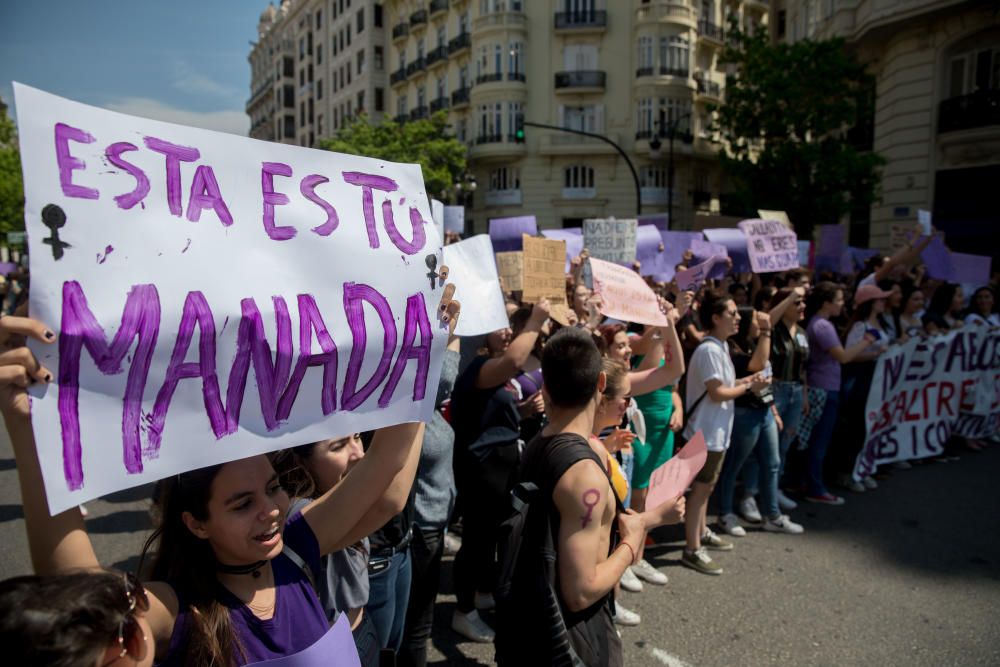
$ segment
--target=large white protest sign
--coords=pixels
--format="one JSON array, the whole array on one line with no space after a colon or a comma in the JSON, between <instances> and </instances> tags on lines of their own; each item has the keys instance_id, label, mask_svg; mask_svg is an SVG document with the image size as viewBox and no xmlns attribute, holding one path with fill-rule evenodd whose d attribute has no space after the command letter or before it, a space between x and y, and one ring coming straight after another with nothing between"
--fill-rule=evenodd
<instances>
[{"instance_id":1,"label":"large white protest sign","mask_svg":"<svg viewBox=\"0 0 1000 667\"><path fill-rule=\"evenodd\" d=\"M901 460L915 459L941 453L947 440L953 435L971 438L988 437L1000 431L1000 328L971 326L930 338L912 338L906 344L894 347L879 357L869 391L866 409L866 443L857 459L854 473L857 479L873 473L875 466Z\"/></svg>"},{"instance_id":2,"label":"large white protest sign","mask_svg":"<svg viewBox=\"0 0 1000 667\"><path fill-rule=\"evenodd\" d=\"M33 351L56 376L54 384L33 389L32 416L50 511L57 512L94 497L190 469L393 423L431 418L447 332L436 316L441 290L441 241L431 217L419 167L265 142L112 113L16 85L32 277L30 312L58 333L57 345L32 344Z\"/></svg>"},{"instance_id":3,"label":"large white protest sign","mask_svg":"<svg viewBox=\"0 0 1000 667\"><path fill-rule=\"evenodd\" d=\"M630 264L636 260L638 222L634 219L629 220L607 219L587 219L583 221L583 232L584 246L589 252L591 257L620 264Z\"/></svg>"},{"instance_id":4,"label":"large white protest sign","mask_svg":"<svg viewBox=\"0 0 1000 667\"><path fill-rule=\"evenodd\" d=\"M509 322L495 262L493 247L488 234L482 234L444 247L444 262L452 276L456 276L454 298L464 305L455 332L458 336L471 336L488 333L508 327Z\"/></svg>"},{"instance_id":5,"label":"large white protest sign","mask_svg":"<svg viewBox=\"0 0 1000 667\"><path fill-rule=\"evenodd\" d=\"M747 248L752 270L756 273L778 272L798 268L800 264L796 234L778 221L770 220L751 219L740 222L739 227L747 237Z\"/></svg>"}]
</instances>

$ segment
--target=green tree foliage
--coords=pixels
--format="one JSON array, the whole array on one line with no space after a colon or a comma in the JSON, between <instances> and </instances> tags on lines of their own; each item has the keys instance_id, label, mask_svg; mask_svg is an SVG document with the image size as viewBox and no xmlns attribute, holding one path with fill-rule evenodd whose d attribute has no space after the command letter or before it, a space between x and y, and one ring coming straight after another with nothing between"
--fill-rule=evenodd
<instances>
[{"instance_id":1,"label":"green tree foliage","mask_svg":"<svg viewBox=\"0 0 1000 667\"><path fill-rule=\"evenodd\" d=\"M843 40L809 41L771 45L764 30L753 37L739 31L733 22L722 60L735 65L735 74L727 83L724 104L718 107L717 125L723 141L722 164L736 187L731 204L734 213L753 215L758 208L786 211L802 236L810 234L814 224L837 224L846 213L867 210L878 197L881 166L885 161L871 150L870 137L874 111L874 80L846 49Z\"/></svg>"},{"instance_id":2,"label":"green tree foliage","mask_svg":"<svg viewBox=\"0 0 1000 667\"><path fill-rule=\"evenodd\" d=\"M24 231L24 198L21 165L16 130L14 123L4 112L0 117L0 232L19 231Z\"/></svg>"},{"instance_id":3,"label":"green tree foliage","mask_svg":"<svg viewBox=\"0 0 1000 667\"><path fill-rule=\"evenodd\" d=\"M466 146L449 134L446 113L438 111L428 119L399 123L387 118L381 125L371 125L365 115L359 116L338 132L336 136L322 141L321 148L337 152L360 155L396 162L421 164L427 194L434 198L441 198L443 193L449 193L454 183L460 181L466 169Z\"/></svg>"}]
</instances>

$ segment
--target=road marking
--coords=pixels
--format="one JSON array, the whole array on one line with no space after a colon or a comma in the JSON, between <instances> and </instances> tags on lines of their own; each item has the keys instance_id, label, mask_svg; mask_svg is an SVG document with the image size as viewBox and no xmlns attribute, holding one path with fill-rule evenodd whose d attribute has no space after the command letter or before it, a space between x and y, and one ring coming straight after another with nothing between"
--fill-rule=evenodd
<instances>
[{"instance_id":1,"label":"road marking","mask_svg":"<svg viewBox=\"0 0 1000 667\"><path fill-rule=\"evenodd\" d=\"M649 647L649 651L660 663L669 667L691 667L690 665L679 658L661 649L654 647Z\"/></svg>"}]
</instances>

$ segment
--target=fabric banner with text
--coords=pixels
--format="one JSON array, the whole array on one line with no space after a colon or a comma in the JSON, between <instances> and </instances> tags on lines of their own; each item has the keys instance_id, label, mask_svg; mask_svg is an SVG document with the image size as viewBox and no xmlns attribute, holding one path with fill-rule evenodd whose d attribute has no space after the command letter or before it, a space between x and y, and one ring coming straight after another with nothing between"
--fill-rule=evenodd
<instances>
[{"instance_id":1,"label":"fabric banner with text","mask_svg":"<svg viewBox=\"0 0 1000 667\"><path fill-rule=\"evenodd\" d=\"M57 332L57 345L29 344L40 362L57 374L52 385L32 387L32 417L50 512L55 513L105 494L209 465L400 422L431 419L447 333L436 314L443 287L441 238L432 220L420 167L269 142L128 116L70 101L15 83L31 263L30 313Z\"/></svg>"},{"instance_id":2,"label":"fabric banner with text","mask_svg":"<svg viewBox=\"0 0 1000 667\"><path fill-rule=\"evenodd\" d=\"M911 339L901 346L895 346L879 357L869 391L866 409L866 442L856 461L854 475L859 479L874 472L876 466L902 460L922 458L944 452L945 444L952 435L970 438L988 437L1000 431L1000 329L981 326L967 326L942 336Z\"/></svg>"}]
</instances>

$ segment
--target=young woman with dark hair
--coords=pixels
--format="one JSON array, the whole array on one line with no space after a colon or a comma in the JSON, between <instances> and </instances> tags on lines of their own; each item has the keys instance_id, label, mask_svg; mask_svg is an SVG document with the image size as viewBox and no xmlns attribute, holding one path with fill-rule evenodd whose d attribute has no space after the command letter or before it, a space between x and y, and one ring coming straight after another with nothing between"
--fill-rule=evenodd
<instances>
[{"instance_id":1,"label":"young woman with dark hair","mask_svg":"<svg viewBox=\"0 0 1000 667\"><path fill-rule=\"evenodd\" d=\"M163 665L240 665L294 654L334 636L310 578L320 572L320 557L352 545L401 509L381 503L388 488L419 449L424 425L411 423L382 428L376 432L369 450L374 454L358 464L349 477L305 507L300 514L288 517L289 501L267 456L260 455L179 474L160 484L159 527L147 545L155 549L154 580L145 586L149 607L144 615L149 651ZM40 322L18 316L0 319L0 347L7 350L0 365L0 405L16 456L31 557L37 574L48 575L100 568L78 507L51 517L48 512L30 417L29 399L24 390L31 380L49 382L53 377L22 343L27 336L44 345L54 343L57 337ZM446 319L450 296L442 301L442 319Z\"/></svg>"},{"instance_id":2,"label":"young woman with dark hair","mask_svg":"<svg viewBox=\"0 0 1000 667\"><path fill-rule=\"evenodd\" d=\"M920 314L924 310L925 300L924 292L914 283L906 280L901 286L900 304L893 314L893 318L898 337L901 342L905 342L911 338L920 336L924 334L924 329Z\"/></svg>"},{"instance_id":3,"label":"young woman with dark hair","mask_svg":"<svg viewBox=\"0 0 1000 667\"><path fill-rule=\"evenodd\" d=\"M965 324L969 325L997 327L1000 326L1000 315L994 312L995 302L995 294L991 287L985 286L976 289L971 298L968 310L965 319Z\"/></svg>"},{"instance_id":4,"label":"young woman with dark hair","mask_svg":"<svg viewBox=\"0 0 1000 667\"><path fill-rule=\"evenodd\" d=\"M964 295L960 285L953 283L942 283L934 292L923 318L923 322L927 333L931 335L946 333L950 330L963 326L964 322L961 314L964 304Z\"/></svg>"}]
</instances>

